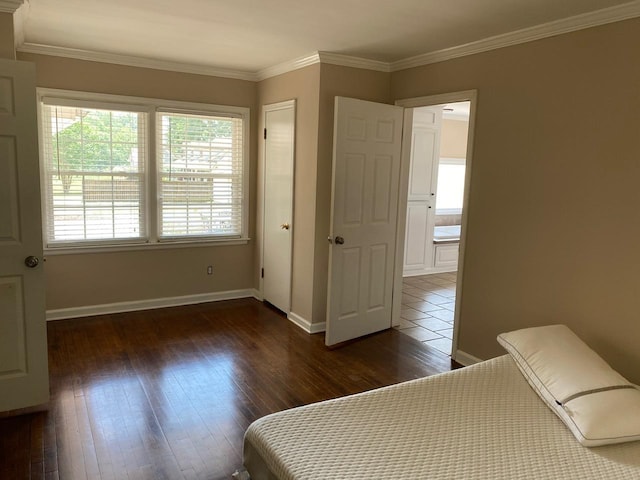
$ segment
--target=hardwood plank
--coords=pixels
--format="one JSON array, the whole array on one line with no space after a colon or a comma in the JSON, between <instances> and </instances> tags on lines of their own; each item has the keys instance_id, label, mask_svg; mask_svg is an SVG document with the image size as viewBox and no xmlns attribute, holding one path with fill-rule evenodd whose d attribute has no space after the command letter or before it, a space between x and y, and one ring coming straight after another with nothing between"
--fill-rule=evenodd
<instances>
[{"instance_id":1,"label":"hardwood plank","mask_svg":"<svg viewBox=\"0 0 640 480\"><path fill-rule=\"evenodd\" d=\"M253 299L231 301L53 322L48 325L51 398L48 411L0 420L0 478L23 479L228 479L233 471L241 466L242 442L245 429L252 421L268 413L450 370L452 366L449 357L391 329L330 350L324 346L324 335L308 335L273 309Z\"/></svg>"}]
</instances>

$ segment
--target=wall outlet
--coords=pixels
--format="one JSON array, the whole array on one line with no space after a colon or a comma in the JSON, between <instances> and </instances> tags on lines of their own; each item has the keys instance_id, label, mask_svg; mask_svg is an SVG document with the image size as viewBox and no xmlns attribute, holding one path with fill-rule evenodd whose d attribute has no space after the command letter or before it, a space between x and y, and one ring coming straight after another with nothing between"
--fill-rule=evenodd
<instances>
[{"instance_id":1,"label":"wall outlet","mask_svg":"<svg viewBox=\"0 0 640 480\"><path fill-rule=\"evenodd\" d=\"M207 275L212 275L213 273L213 266L209 265L208 267L207 265Z\"/></svg>"}]
</instances>

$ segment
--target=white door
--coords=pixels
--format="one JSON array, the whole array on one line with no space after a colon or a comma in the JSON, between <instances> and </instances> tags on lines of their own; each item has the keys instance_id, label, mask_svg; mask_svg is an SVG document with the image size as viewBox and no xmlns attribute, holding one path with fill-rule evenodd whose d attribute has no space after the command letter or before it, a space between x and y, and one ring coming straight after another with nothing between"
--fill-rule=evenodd
<instances>
[{"instance_id":1,"label":"white door","mask_svg":"<svg viewBox=\"0 0 640 480\"><path fill-rule=\"evenodd\" d=\"M33 64L0 59L0 393L0 411L14 410L47 402L49 396L44 287L44 277L42 265L42 246L35 77L35 69Z\"/></svg>"},{"instance_id":2,"label":"white door","mask_svg":"<svg viewBox=\"0 0 640 480\"><path fill-rule=\"evenodd\" d=\"M341 97L335 99L333 173L329 271L326 344L331 345L391 327L391 320L399 182L403 120L403 108Z\"/></svg>"},{"instance_id":3,"label":"white door","mask_svg":"<svg viewBox=\"0 0 640 480\"><path fill-rule=\"evenodd\" d=\"M264 107L265 140L264 175L263 272L263 298L284 312L289 314L290 306L292 255L292 240L294 152L295 118L295 101L289 101Z\"/></svg>"},{"instance_id":4,"label":"white door","mask_svg":"<svg viewBox=\"0 0 640 480\"><path fill-rule=\"evenodd\" d=\"M442 123L442 106L415 108L413 114L413 124L410 161L410 170L407 203L407 220L405 242L404 275L417 275L427 273L434 265L433 235L435 224L436 195Z\"/></svg>"}]
</instances>

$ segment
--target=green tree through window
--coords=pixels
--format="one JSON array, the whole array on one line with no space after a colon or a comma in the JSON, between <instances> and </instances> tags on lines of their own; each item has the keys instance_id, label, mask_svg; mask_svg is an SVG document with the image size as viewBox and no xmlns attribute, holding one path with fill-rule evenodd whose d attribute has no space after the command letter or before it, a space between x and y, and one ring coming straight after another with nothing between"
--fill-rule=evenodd
<instances>
[{"instance_id":1,"label":"green tree through window","mask_svg":"<svg viewBox=\"0 0 640 480\"><path fill-rule=\"evenodd\" d=\"M139 113L57 107L54 111L56 117L52 119L56 128L52 137L54 161L57 166L59 175L65 194L68 194L75 175L81 172L87 173L98 172L137 171L138 121Z\"/></svg>"}]
</instances>

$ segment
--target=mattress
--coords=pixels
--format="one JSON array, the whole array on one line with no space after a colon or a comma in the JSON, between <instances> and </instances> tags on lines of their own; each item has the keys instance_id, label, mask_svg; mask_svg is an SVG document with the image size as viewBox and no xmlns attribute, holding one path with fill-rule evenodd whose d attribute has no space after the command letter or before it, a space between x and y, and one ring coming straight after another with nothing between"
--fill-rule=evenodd
<instances>
[{"instance_id":1,"label":"mattress","mask_svg":"<svg viewBox=\"0 0 640 480\"><path fill-rule=\"evenodd\" d=\"M350 396L296 408L266 416L252 423L245 434L244 463L252 480L355 479L462 479L466 480L563 479L597 479L640 480L640 442L592 448L582 447L565 426L531 389L509 356L504 356L470 367Z\"/></svg>"}]
</instances>

